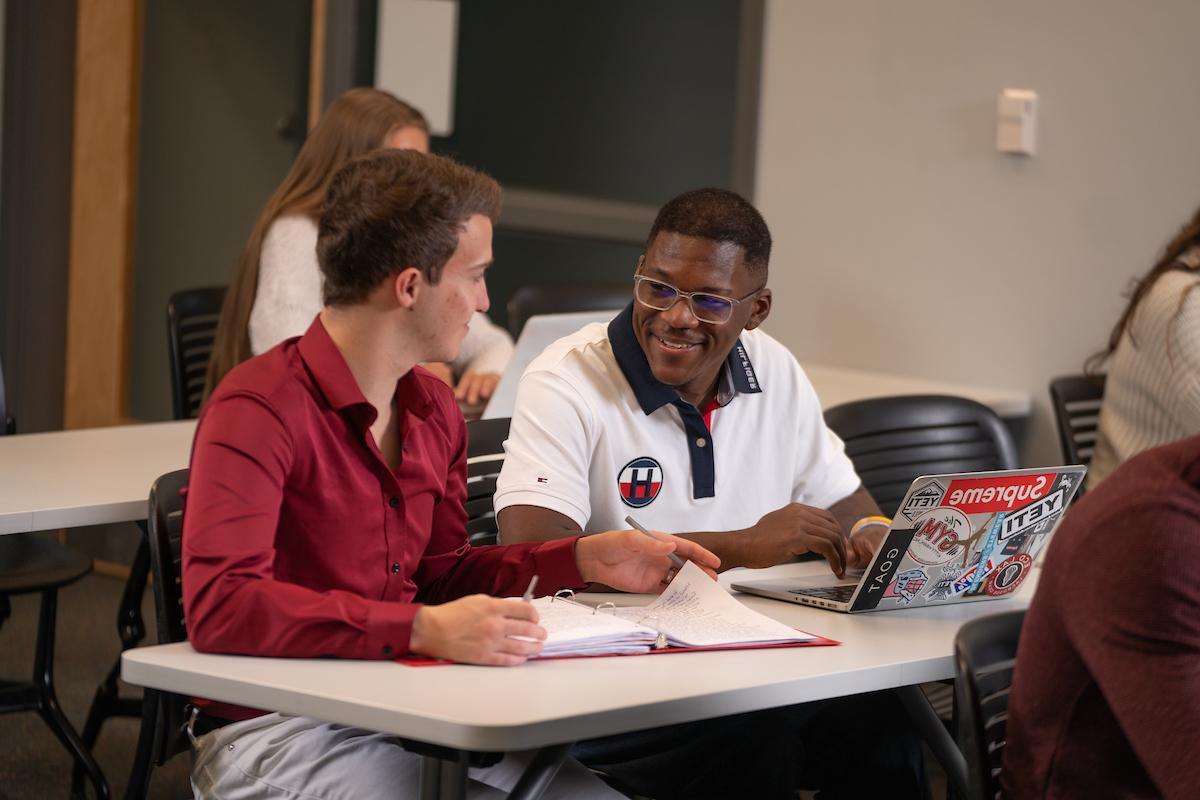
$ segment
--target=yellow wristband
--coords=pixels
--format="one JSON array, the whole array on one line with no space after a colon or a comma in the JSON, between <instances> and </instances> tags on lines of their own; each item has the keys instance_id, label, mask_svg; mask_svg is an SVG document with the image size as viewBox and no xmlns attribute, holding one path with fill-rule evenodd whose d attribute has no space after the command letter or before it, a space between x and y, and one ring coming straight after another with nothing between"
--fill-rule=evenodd
<instances>
[{"instance_id":1,"label":"yellow wristband","mask_svg":"<svg viewBox=\"0 0 1200 800\"><path fill-rule=\"evenodd\" d=\"M853 525L850 535L852 537L863 528L874 526L890 527L893 519L882 516L869 516L860 519Z\"/></svg>"}]
</instances>

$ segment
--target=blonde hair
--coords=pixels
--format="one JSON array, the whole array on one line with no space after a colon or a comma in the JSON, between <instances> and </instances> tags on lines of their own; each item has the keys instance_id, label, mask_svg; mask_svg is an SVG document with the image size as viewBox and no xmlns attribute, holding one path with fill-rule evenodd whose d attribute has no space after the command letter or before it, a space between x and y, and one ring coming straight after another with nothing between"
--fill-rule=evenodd
<instances>
[{"instance_id":1,"label":"blonde hair","mask_svg":"<svg viewBox=\"0 0 1200 800\"><path fill-rule=\"evenodd\" d=\"M249 318L257 292L260 257L263 241L270 226L281 215L302 214L316 221L329 183L339 168L348 161L381 147L392 132L407 127L414 127L428 133L428 124L421 112L387 92L364 87L349 90L336 99L309 134L289 172L267 201L259 215L240 257L237 273L225 296L206 375L205 400L231 368L252 356L248 331Z\"/></svg>"}]
</instances>

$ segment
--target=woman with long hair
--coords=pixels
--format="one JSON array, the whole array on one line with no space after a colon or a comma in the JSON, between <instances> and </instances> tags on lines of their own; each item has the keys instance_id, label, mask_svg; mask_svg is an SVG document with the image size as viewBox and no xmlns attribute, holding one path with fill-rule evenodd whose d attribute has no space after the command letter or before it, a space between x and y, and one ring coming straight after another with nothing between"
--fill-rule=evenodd
<instances>
[{"instance_id":1,"label":"woman with long hair","mask_svg":"<svg viewBox=\"0 0 1200 800\"><path fill-rule=\"evenodd\" d=\"M1200 433L1200 293L1193 292L1200 284L1200 208L1171 241L1150 271L1135 283L1128 303L1111 334L1106 349L1089 359L1089 371L1109 362L1096 444L1088 478L1089 487L1096 485L1124 461L1146 449Z\"/></svg>"},{"instance_id":2,"label":"woman with long hair","mask_svg":"<svg viewBox=\"0 0 1200 800\"><path fill-rule=\"evenodd\" d=\"M334 173L346 161L384 146L429 152L429 126L421 112L387 92L371 88L353 88L337 98L309 134L289 172L262 209L240 258L237 273L227 292L219 320L206 379L206 398L228 371L254 355L260 354L287 338L303 334L322 307L322 280L316 254L317 220L326 189ZM453 386L453 374L460 373L457 390L460 399L473 406L490 395L513 350L510 336L482 314L475 314L458 359L452 365L425 365Z\"/></svg>"}]
</instances>

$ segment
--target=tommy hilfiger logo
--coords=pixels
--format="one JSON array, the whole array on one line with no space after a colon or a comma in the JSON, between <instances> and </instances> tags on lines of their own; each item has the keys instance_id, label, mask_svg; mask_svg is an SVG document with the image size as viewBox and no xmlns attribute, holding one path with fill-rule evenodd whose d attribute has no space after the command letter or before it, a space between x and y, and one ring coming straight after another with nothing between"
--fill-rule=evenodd
<instances>
[{"instance_id":1,"label":"tommy hilfiger logo","mask_svg":"<svg viewBox=\"0 0 1200 800\"><path fill-rule=\"evenodd\" d=\"M627 463L618 475L618 488L623 503L633 508L641 508L650 504L660 492L663 480L663 472L659 463L651 457L639 457Z\"/></svg>"}]
</instances>

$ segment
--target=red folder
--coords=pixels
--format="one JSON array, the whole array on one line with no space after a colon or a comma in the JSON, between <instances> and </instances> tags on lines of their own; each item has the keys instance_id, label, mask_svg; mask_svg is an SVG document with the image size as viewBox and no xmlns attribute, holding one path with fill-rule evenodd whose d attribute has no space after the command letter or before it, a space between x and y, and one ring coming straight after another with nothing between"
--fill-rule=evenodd
<instances>
[{"instance_id":1,"label":"red folder","mask_svg":"<svg viewBox=\"0 0 1200 800\"><path fill-rule=\"evenodd\" d=\"M839 641L819 636L811 640L791 642L741 645L743 644L695 647L670 647L635 653L614 653L552 656L543 658L532 659L528 662L583 658L603 658L614 657L733 650L788 648L818 646L832 646L841 645ZM394 660L398 663L410 666L422 667L427 666L449 665L457 662L416 655L408 655Z\"/></svg>"}]
</instances>

